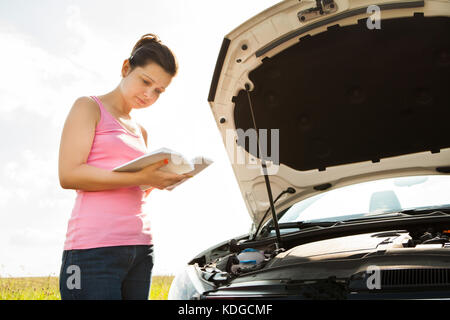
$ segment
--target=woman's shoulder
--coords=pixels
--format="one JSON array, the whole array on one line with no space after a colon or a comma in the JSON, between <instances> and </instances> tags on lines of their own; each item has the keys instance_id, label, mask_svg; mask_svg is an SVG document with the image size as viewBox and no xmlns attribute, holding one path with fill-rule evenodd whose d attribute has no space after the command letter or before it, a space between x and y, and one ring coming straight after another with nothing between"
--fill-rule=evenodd
<instances>
[{"instance_id":1,"label":"woman's shoulder","mask_svg":"<svg viewBox=\"0 0 450 320\"><path fill-rule=\"evenodd\" d=\"M82 96L80 97L79 97L75 100L74 105L75 106L78 108L85 108L89 110L99 110L99 108L96 101L91 97L87 96Z\"/></svg>"},{"instance_id":2,"label":"woman's shoulder","mask_svg":"<svg viewBox=\"0 0 450 320\"><path fill-rule=\"evenodd\" d=\"M100 120L101 116L101 112L97 103L94 99L88 96L81 96L76 99L72 107L72 108L71 112L79 114L83 114L85 117L89 117L90 119L94 119L97 124Z\"/></svg>"}]
</instances>

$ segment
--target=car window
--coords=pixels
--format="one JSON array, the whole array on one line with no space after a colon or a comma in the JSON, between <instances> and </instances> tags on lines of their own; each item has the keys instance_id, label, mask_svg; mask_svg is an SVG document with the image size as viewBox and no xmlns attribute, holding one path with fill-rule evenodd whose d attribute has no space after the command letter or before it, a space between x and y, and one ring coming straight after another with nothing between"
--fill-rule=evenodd
<instances>
[{"instance_id":1,"label":"car window","mask_svg":"<svg viewBox=\"0 0 450 320\"><path fill-rule=\"evenodd\" d=\"M330 220L330 221L351 219L364 216L375 215L392 212L396 212L407 209L421 208L435 206L450 205L450 176L424 176L391 178L356 184L328 191L296 203L285 212L279 220L280 223L301 221ZM335 219L339 217L343 219Z\"/></svg>"}]
</instances>

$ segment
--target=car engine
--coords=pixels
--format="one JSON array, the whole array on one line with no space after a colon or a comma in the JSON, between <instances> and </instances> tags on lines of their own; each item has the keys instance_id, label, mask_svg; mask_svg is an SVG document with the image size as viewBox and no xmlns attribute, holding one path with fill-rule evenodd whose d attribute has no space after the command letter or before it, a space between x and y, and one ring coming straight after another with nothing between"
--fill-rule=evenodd
<instances>
[{"instance_id":1,"label":"car engine","mask_svg":"<svg viewBox=\"0 0 450 320\"><path fill-rule=\"evenodd\" d=\"M429 227L407 230L395 230L360 234L334 238L300 244L280 252L275 251L273 245L263 247L247 249L223 255L203 265L198 265L204 280L211 282L218 286L226 284L268 279L310 280L325 279L332 277L348 281L366 270L368 266L375 265L383 269L424 268L428 265L439 266L443 268L450 268L450 230ZM236 241L231 241L227 248L236 247Z\"/></svg>"}]
</instances>

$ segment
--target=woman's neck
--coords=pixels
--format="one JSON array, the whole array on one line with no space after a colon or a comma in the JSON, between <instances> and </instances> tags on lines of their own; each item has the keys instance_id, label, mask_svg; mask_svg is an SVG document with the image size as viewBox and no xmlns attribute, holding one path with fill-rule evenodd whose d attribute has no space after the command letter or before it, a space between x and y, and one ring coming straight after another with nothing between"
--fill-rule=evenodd
<instances>
[{"instance_id":1,"label":"woman's neck","mask_svg":"<svg viewBox=\"0 0 450 320\"><path fill-rule=\"evenodd\" d=\"M120 91L120 90L119 86L117 88L110 92L106 94L101 96L102 101L113 109L115 114L119 117L124 118L131 118L130 113L132 109L131 105L127 105Z\"/></svg>"}]
</instances>

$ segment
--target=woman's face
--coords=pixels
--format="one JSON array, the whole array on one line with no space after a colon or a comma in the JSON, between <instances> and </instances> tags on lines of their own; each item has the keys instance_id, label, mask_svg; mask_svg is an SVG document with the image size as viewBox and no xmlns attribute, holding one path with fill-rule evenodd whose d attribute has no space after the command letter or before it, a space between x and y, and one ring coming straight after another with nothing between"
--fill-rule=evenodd
<instances>
[{"instance_id":1,"label":"woman's face","mask_svg":"<svg viewBox=\"0 0 450 320\"><path fill-rule=\"evenodd\" d=\"M135 67L130 73L130 65L127 59L125 61L122 68L122 74L123 78L120 85L122 93L126 102L134 108L144 108L153 104L165 90L169 85L172 79L171 75L165 71L162 67L155 63L151 62L143 67Z\"/></svg>"}]
</instances>

